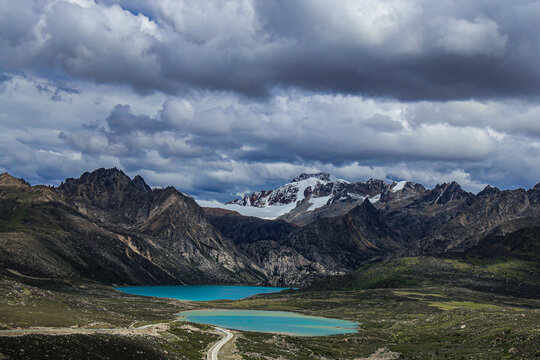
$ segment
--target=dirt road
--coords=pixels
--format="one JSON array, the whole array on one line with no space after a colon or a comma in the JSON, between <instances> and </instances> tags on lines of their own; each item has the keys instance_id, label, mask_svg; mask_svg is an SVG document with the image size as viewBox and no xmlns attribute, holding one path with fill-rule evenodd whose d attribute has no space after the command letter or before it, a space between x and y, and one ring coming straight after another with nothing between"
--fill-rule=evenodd
<instances>
[{"instance_id":1,"label":"dirt road","mask_svg":"<svg viewBox=\"0 0 540 360\"><path fill-rule=\"evenodd\" d=\"M223 332L226 336L212 346L209 350L207 354L207 360L218 360L218 354L221 348L228 342L233 338L233 333L226 329L218 328L216 326L216 330Z\"/></svg>"}]
</instances>

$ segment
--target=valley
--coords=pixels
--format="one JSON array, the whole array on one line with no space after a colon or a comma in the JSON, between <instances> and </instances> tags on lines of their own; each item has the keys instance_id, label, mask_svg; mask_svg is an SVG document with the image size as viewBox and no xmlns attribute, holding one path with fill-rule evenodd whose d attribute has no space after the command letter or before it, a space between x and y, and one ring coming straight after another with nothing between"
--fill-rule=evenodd
<instances>
[{"instance_id":1,"label":"valley","mask_svg":"<svg viewBox=\"0 0 540 360\"><path fill-rule=\"evenodd\" d=\"M99 169L75 179L67 179L60 187L34 186L7 174L0 175L0 359L128 358L133 359L202 359L223 335L211 326L180 321L175 314L184 311L209 309L283 311L350 321L360 324L358 332L324 337L307 337L232 330L233 338L219 350L218 359L533 359L540 356L536 346L540 341L540 226L540 185L528 190L500 190L488 187L476 195L464 191L455 183L442 184L432 189L406 182L389 184L372 180L362 183L345 183L320 174L304 174L284 187L291 191L262 191L233 206L275 206L294 204L290 212L273 219L244 216L227 208L201 208L194 199L174 188L151 189L141 177L130 178L118 169ZM189 301L125 294L114 288L128 285L237 285L293 287L298 289L234 300Z\"/></svg>"},{"instance_id":2,"label":"valley","mask_svg":"<svg viewBox=\"0 0 540 360\"><path fill-rule=\"evenodd\" d=\"M372 286L330 290L310 289L274 294L259 295L244 300L203 302L189 302L134 296L120 293L107 286L86 283L83 290L81 284L31 280L2 282L2 303L0 309L3 328L71 327L82 328L123 328L122 332L108 332L101 330L88 334L48 334L44 332L4 335L0 336L0 354L9 359L40 358L27 356L29 352L36 354L50 354L50 358L69 358L75 354L90 358L124 358L142 359L151 356L158 359L201 359L218 336L210 326L176 322L177 311L209 308L289 311L309 315L323 316L359 322L359 333L326 337L304 337L236 331L232 349L220 355L220 359L242 358L247 359L360 359L379 354L376 358L423 359L443 358L454 359L468 358L483 359L533 359L538 356L540 305L538 298L512 296L430 283L421 275L414 280L423 285L412 286L406 283L389 287ZM154 329L139 330L135 328L157 324ZM119 346L130 350L121 354L115 349ZM25 349L26 354L19 353L20 349Z\"/></svg>"},{"instance_id":3,"label":"valley","mask_svg":"<svg viewBox=\"0 0 540 360\"><path fill-rule=\"evenodd\" d=\"M353 1L171 0L0 0L0 360L540 360L540 1L370 0Z\"/></svg>"}]
</instances>

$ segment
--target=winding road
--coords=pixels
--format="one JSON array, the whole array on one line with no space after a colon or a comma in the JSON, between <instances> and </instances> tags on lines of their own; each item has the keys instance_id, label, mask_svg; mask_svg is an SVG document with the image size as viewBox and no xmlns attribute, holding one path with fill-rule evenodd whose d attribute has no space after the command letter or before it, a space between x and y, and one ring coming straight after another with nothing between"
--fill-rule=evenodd
<instances>
[{"instance_id":1,"label":"winding road","mask_svg":"<svg viewBox=\"0 0 540 360\"><path fill-rule=\"evenodd\" d=\"M216 330L223 332L226 336L212 346L209 350L207 354L207 360L218 360L218 354L221 348L228 342L233 338L233 333L226 329L216 327Z\"/></svg>"},{"instance_id":2,"label":"winding road","mask_svg":"<svg viewBox=\"0 0 540 360\"><path fill-rule=\"evenodd\" d=\"M0 335L23 335L35 333L62 334L69 334L82 333L86 334L99 333L124 334L143 333L149 333L153 330L161 330L159 326L164 324L150 324L135 328L105 328L101 329L95 328L45 328L23 329L0 330ZM225 336L213 345L208 351L207 356L207 360L218 360L218 354L222 347L230 341L234 336L232 332L226 329L215 327L217 331L222 332Z\"/></svg>"}]
</instances>

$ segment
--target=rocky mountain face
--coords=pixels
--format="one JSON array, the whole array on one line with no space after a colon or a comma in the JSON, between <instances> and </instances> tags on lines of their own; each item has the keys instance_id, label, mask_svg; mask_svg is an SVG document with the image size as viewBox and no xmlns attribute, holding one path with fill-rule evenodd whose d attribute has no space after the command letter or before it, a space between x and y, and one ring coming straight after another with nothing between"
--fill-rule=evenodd
<instances>
[{"instance_id":1,"label":"rocky mountain face","mask_svg":"<svg viewBox=\"0 0 540 360\"><path fill-rule=\"evenodd\" d=\"M233 241L235 246L259 266L267 276L270 284L275 285L301 286L322 276L342 274L357 268L358 264L385 256L402 248L402 243L394 241L395 235L383 222L382 213L366 200L344 216L322 218L303 227L288 223L282 220L268 220L209 209L205 209L209 220L223 235Z\"/></svg>"},{"instance_id":2,"label":"rocky mountain face","mask_svg":"<svg viewBox=\"0 0 540 360\"><path fill-rule=\"evenodd\" d=\"M434 254L479 251L498 253L515 250L514 242L521 243L519 249L537 249L540 212L540 184L529 190L501 190L488 186L477 195L464 191L456 182L441 184L431 190L412 182L386 183L380 180L353 183L332 179L329 174L302 174L276 190L254 193L230 205L235 209L279 207L291 210L274 221L244 215L230 209L202 208L190 197L173 188L151 189L139 175L132 179L118 169L99 169L75 179L68 179L58 187L32 186L7 174L0 174L0 272L11 271L38 277L82 277L113 284L249 283L302 286L322 276L347 273L356 269L366 262L405 255Z\"/></svg>"},{"instance_id":3,"label":"rocky mountain face","mask_svg":"<svg viewBox=\"0 0 540 360\"><path fill-rule=\"evenodd\" d=\"M326 173L318 173L316 174L302 174L296 177L290 182L274 190L264 190L247 195L242 198L228 202L227 204L236 204L242 206L263 207L279 205L284 205L297 202L306 198L326 196L325 194L328 190L323 190L324 186L330 183L330 174Z\"/></svg>"},{"instance_id":4,"label":"rocky mountain face","mask_svg":"<svg viewBox=\"0 0 540 360\"><path fill-rule=\"evenodd\" d=\"M492 235L494 230L510 229L514 231L533 224L540 215L540 189L538 185L527 191L522 189L501 191L495 188L488 187L473 198L468 198L467 205L448 221L420 240L413 249L417 253L428 251L433 252L462 251L475 246L484 238Z\"/></svg>"},{"instance_id":5,"label":"rocky mountain face","mask_svg":"<svg viewBox=\"0 0 540 360\"><path fill-rule=\"evenodd\" d=\"M14 190L11 179L2 179L0 187L4 221L0 234L1 267L39 276L82 276L109 283L151 284L176 283L226 283L263 282L265 276L247 257L237 251L235 246L209 223L202 210L193 199L171 187L164 189L151 190L141 177L130 178L118 169L100 169L90 173L85 173L78 179L68 179L58 188L19 186Z\"/></svg>"},{"instance_id":6,"label":"rocky mountain face","mask_svg":"<svg viewBox=\"0 0 540 360\"><path fill-rule=\"evenodd\" d=\"M268 274L270 283L277 285L287 284L300 286L322 276L342 274L356 268L364 262L382 258L403 249L406 245L399 234L385 224L384 212L377 209L368 199L344 215L332 217L322 217L302 227L291 224L281 220L266 220L253 217L247 217L229 214L217 213L209 209L207 215L211 223L234 242L236 246L254 261Z\"/></svg>"},{"instance_id":7,"label":"rocky mountain face","mask_svg":"<svg viewBox=\"0 0 540 360\"><path fill-rule=\"evenodd\" d=\"M366 200L343 216L321 218L291 233L290 238L293 247L304 252L306 257L331 269L335 269L343 271L356 267L363 262L401 249L403 245L398 235L385 224L382 212L376 209L370 201Z\"/></svg>"},{"instance_id":8,"label":"rocky mountain face","mask_svg":"<svg viewBox=\"0 0 540 360\"><path fill-rule=\"evenodd\" d=\"M303 174L293 180L314 182L314 188L304 187L304 196L290 212L273 221L238 216L224 220L216 215L209 218L211 222L270 274L275 281L288 283L291 278L302 279L312 279L322 275L347 272L357 268L365 262L403 255L438 254L447 252L466 251L477 246L488 238L499 238L508 233L531 232L540 216L539 185L528 191L521 189L504 191L488 186L477 195L465 191L455 182L440 184L431 190L413 182L385 183L379 179L358 183L332 182L327 174L317 175L315 180L309 178L311 174ZM245 232L245 221L260 229L267 228L271 224L280 224L280 232L268 231L261 237ZM313 209L312 204L322 197L326 197L323 206ZM285 227L284 221L296 226Z\"/></svg>"},{"instance_id":9,"label":"rocky mountain face","mask_svg":"<svg viewBox=\"0 0 540 360\"><path fill-rule=\"evenodd\" d=\"M264 190L247 195L242 198L228 202L229 205L236 205L240 207L275 208L278 218L300 226L306 225L320 217L333 217L345 214L367 199L373 203L384 203L386 207L398 203L402 206L404 202L411 201L428 192L422 185L411 182L402 182L389 184L381 180L373 179L363 182L357 182L351 183L341 179L331 180L330 174L324 173L307 174L303 173L293 179L288 183L274 190ZM293 205L286 208L282 205ZM279 212L279 209L284 209L284 212Z\"/></svg>"},{"instance_id":10,"label":"rocky mountain face","mask_svg":"<svg viewBox=\"0 0 540 360\"><path fill-rule=\"evenodd\" d=\"M233 241L235 246L259 266L267 274L269 283L273 285L296 285L304 283L314 276L321 274L324 269L318 264L305 258L300 252L293 248L289 240L289 235L298 227L281 220L267 220L254 217L247 217L225 210L220 211L210 208L205 208L209 221L226 237Z\"/></svg>"}]
</instances>

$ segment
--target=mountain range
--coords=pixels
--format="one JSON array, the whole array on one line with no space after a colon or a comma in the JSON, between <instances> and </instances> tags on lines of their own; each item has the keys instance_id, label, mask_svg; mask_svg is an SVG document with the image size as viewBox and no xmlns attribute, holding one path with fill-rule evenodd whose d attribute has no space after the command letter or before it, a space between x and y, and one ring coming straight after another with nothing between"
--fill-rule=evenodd
<instances>
[{"instance_id":1,"label":"mountain range","mask_svg":"<svg viewBox=\"0 0 540 360\"><path fill-rule=\"evenodd\" d=\"M132 179L119 169L97 169L76 179L66 179L59 187L33 186L6 173L0 175L0 271L38 277L79 277L110 284L262 284L302 286L324 276L350 273L366 263L377 260L410 255L455 253L472 251L490 256L498 252L512 253L520 233L537 235L540 224L540 184L531 189L502 190L489 186L476 195L463 190L456 182L441 184L429 190L421 184L406 181L389 183L373 179L363 182L351 182L332 178L328 173L302 174L277 189L256 192L217 207L201 207L194 199L172 187L152 190L139 175Z\"/></svg>"}]
</instances>

